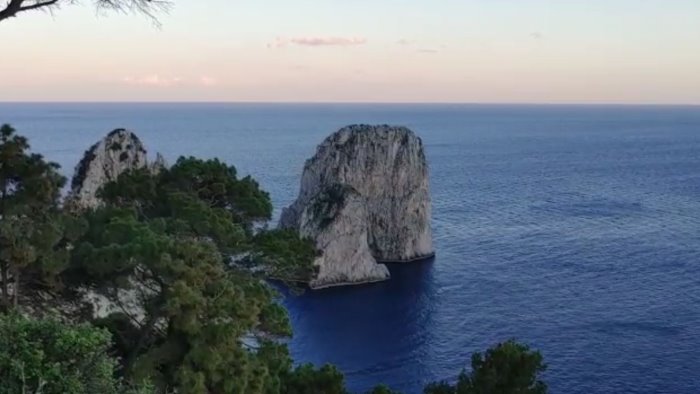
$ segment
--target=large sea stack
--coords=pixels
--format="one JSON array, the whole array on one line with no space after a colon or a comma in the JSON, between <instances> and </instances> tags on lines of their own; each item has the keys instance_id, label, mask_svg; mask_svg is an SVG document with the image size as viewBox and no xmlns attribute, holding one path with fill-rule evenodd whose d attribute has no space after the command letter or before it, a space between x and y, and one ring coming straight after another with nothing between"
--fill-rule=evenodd
<instances>
[{"instance_id":1,"label":"large sea stack","mask_svg":"<svg viewBox=\"0 0 700 394\"><path fill-rule=\"evenodd\" d=\"M328 137L317 149L315 156L307 161L303 171L299 196L293 204L282 212L280 227L297 229L302 235L311 237L322 252L316 263L319 268L319 276L309 284L313 288L376 281L389 278L388 271L382 262L403 262L426 258L434 255L430 222L431 212L427 164L421 140L411 131L405 127L355 125L344 128ZM370 258L364 250L365 243L369 249Z\"/></svg>"},{"instance_id":2,"label":"large sea stack","mask_svg":"<svg viewBox=\"0 0 700 394\"><path fill-rule=\"evenodd\" d=\"M88 149L77 166L71 184L71 189L68 201L74 207L80 209L96 208L100 203L97 197L97 191L108 182L116 180L120 174L133 169L148 167L147 151L138 137L130 131L123 129L116 129ZM154 171L158 171L160 166L165 166L164 161L160 155L150 168Z\"/></svg>"}]
</instances>

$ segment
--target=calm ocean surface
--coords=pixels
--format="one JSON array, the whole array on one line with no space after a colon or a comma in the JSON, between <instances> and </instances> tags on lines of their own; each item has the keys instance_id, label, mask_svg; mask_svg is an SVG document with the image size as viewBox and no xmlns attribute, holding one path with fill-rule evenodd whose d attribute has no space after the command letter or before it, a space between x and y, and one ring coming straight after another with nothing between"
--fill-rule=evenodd
<instances>
[{"instance_id":1,"label":"calm ocean surface","mask_svg":"<svg viewBox=\"0 0 700 394\"><path fill-rule=\"evenodd\" d=\"M12 123L20 133L29 136L34 149L60 164L69 176L84 150L112 129L122 126L136 131L152 154L161 151L171 162L179 155L218 157L253 175L271 194L277 214L296 197L303 162L328 134L349 123L389 123L409 126L424 139L430 167L436 258L433 262L391 266L393 280L381 284L324 290L286 298L296 333L290 345L295 360L336 364L345 372L350 388L359 392L381 381L410 394L420 392L424 382L455 378L472 353L512 336L541 350L549 367L545 377L553 393L700 393L700 107L410 105L112 104L0 104L0 123Z\"/></svg>"}]
</instances>

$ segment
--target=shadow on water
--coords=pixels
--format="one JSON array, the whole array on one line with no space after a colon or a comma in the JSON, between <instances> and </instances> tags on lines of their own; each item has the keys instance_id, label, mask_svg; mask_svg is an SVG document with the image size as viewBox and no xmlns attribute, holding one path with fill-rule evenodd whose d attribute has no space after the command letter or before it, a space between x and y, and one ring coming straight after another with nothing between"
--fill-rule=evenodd
<instances>
[{"instance_id":1,"label":"shadow on water","mask_svg":"<svg viewBox=\"0 0 700 394\"><path fill-rule=\"evenodd\" d=\"M431 323L436 294L433 276L434 258L417 262L387 264L391 274L390 281L361 285L330 288L305 292L297 297L284 290L284 303L291 313L294 336L289 345L291 352L297 362L311 362L317 364L334 363L346 374L352 390L361 390L390 377L400 370L407 376L421 377L422 363L414 363L424 358L427 351L427 328ZM367 361L377 360L375 365ZM365 381L369 375L373 381ZM413 363L405 363L410 358Z\"/></svg>"}]
</instances>

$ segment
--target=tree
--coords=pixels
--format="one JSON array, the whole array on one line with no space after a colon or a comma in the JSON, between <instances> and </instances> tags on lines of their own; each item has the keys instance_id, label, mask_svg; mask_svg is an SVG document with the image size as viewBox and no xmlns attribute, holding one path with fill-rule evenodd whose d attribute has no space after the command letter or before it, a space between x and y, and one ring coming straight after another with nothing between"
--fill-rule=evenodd
<instances>
[{"instance_id":1,"label":"tree","mask_svg":"<svg viewBox=\"0 0 700 394\"><path fill-rule=\"evenodd\" d=\"M108 394L124 393L145 394L150 391L147 386L128 388L122 386L114 377L116 361L108 356L107 352L110 342L110 335L106 330L98 329L86 324L71 326L51 320L33 320L13 314L0 317L0 394L29 393L58 394L68 393L79 394L103 393Z\"/></svg>"},{"instance_id":2,"label":"tree","mask_svg":"<svg viewBox=\"0 0 700 394\"><path fill-rule=\"evenodd\" d=\"M154 174L146 170L136 170L123 174L114 182L106 185L98 194L104 203L104 207L83 213L90 226L74 249L72 269L66 275L74 285L90 288L108 298L119 312L97 322L114 334L118 353L123 359L123 371L129 380L151 379L161 393L174 389L182 393L277 393L291 364L285 345L276 340L291 335L287 313L277 301L278 294L263 280L269 272L309 273L315 251L310 242L288 232L266 231L262 225L271 215L269 196L249 177L238 179L234 168L218 161L181 158L173 167ZM250 270L249 261L254 261L261 270Z\"/></svg>"},{"instance_id":3,"label":"tree","mask_svg":"<svg viewBox=\"0 0 700 394\"><path fill-rule=\"evenodd\" d=\"M343 375L335 366L328 364L316 370L312 364L303 364L287 374L283 380L283 385L281 393L288 394L349 394L345 388Z\"/></svg>"},{"instance_id":4,"label":"tree","mask_svg":"<svg viewBox=\"0 0 700 394\"><path fill-rule=\"evenodd\" d=\"M31 281L44 286L50 286L67 262L69 241L77 237L80 231L80 223L60 213L60 191L66 180L57 173L58 165L44 160L41 155L29 153L30 146L25 138L16 134L14 129L8 125L3 125L0 129L0 266L1 302L3 310L18 306L23 285Z\"/></svg>"},{"instance_id":5,"label":"tree","mask_svg":"<svg viewBox=\"0 0 700 394\"><path fill-rule=\"evenodd\" d=\"M368 391L367 394L401 394L400 392L392 390L392 389L385 385L381 384L372 389L372 390Z\"/></svg>"},{"instance_id":6,"label":"tree","mask_svg":"<svg viewBox=\"0 0 700 394\"><path fill-rule=\"evenodd\" d=\"M272 204L268 193L259 188L258 183L249 176L238 179L236 169L216 159L202 160L190 157L181 157L172 167L155 174L145 169L139 169L123 174L115 181L104 186L98 195L107 206L135 210L138 220L149 221L158 220L165 226L164 231L170 235L194 237L213 241L227 260L263 273L267 276L291 282L309 280L316 272L312 262L316 255L315 247L310 240L300 238L297 232L286 230L268 230L262 226L272 216Z\"/></svg>"},{"instance_id":7,"label":"tree","mask_svg":"<svg viewBox=\"0 0 700 394\"><path fill-rule=\"evenodd\" d=\"M548 391L546 384L540 380L540 374L546 370L546 366L541 355L538 351L533 351L526 345L520 344L513 340L498 344L487 350L484 354L478 353L473 354L471 365L472 369L470 373L462 371L455 386L445 382L434 383L427 386L424 392L428 394L544 394Z\"/></svg>"},{"instance_id":8,"label":"tree","mask_svg":"<svg viewBox=\"0 0 700 394\"><path fill-rule=\"evenodd\" d=\"M154 12L161 11L167 11L171 5L170 1L164 0L95 0L98 9L102 9L125 12L132 11L143 13L154 18ZM0 8L0 23L4 20L18 15L27 11L38 10L52 10L61 6L76 3L72 0L5 0L4 8Z\"/></svg>"}]
</instances>

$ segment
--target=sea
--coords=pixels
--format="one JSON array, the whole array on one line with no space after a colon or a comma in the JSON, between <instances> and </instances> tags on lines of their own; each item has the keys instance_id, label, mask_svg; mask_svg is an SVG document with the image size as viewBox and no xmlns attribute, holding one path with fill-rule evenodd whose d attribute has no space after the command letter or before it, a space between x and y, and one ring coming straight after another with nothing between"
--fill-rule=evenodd
<instances>
[{"instance_id":1,"label":"sea","mask_svg":"<svg viewBox=\"0 0 700 394\"><path fill-rule=\"evenodd\" d=\"M390 265L392 280L381 283L283 295L295 333L288 345L296 362L333 363L345 373L347 386L359 394L381 382L407 394L420 393L425 383L438 380L454 381L462 368L469 368L471 354L512 337L540 351L548 367L543 376L553 394L657 393L700 394L700 107L667 106L298 104L0 103L0 123L9 123L30 140L33 150L60 164L69 178L85 149L116 127L135 131L153 156L160 151L171 163L181 156L216 157L236 166L240 174L252 174L271 195L276 215L297 196L303 164L325 137L345 125L359 123L407 125L423 139L430 170L435 258L429 261Z\"/></svg>"}]
</instances>

